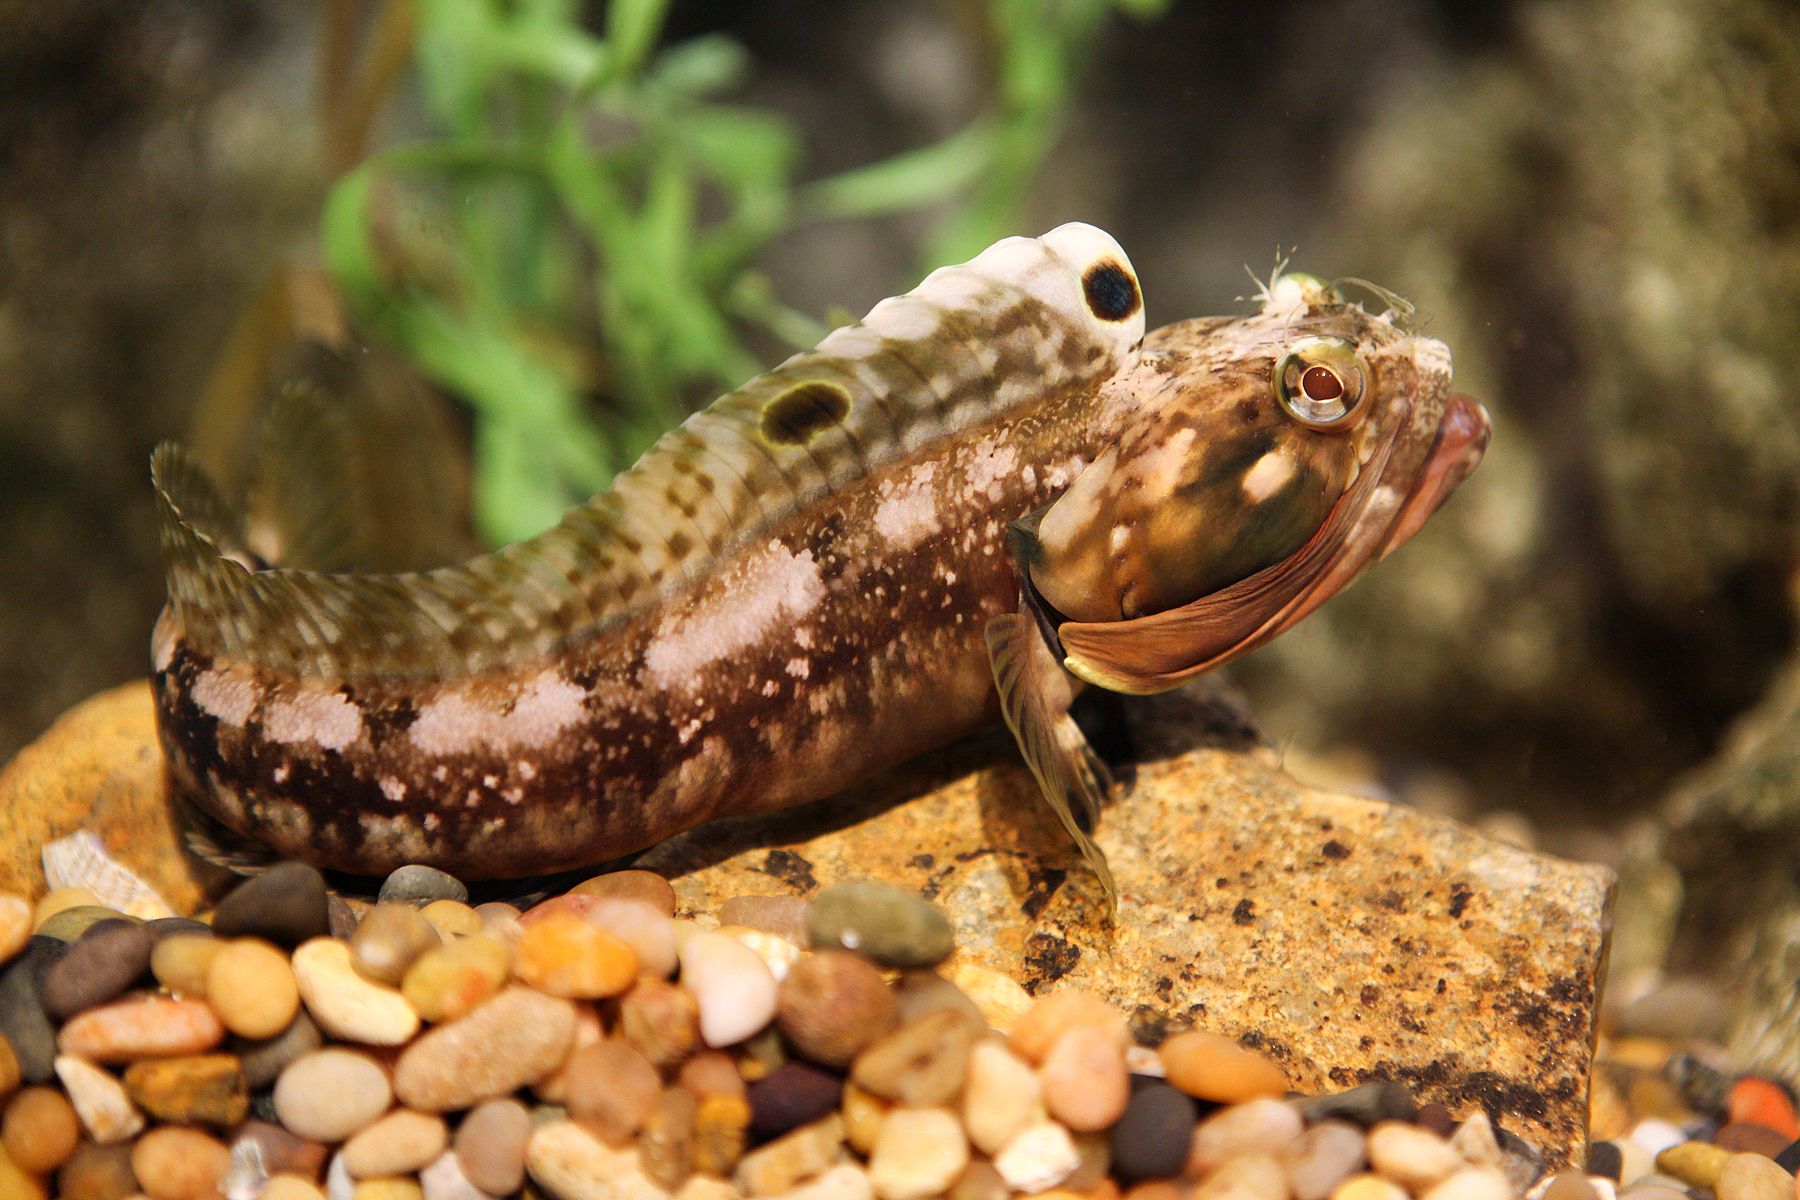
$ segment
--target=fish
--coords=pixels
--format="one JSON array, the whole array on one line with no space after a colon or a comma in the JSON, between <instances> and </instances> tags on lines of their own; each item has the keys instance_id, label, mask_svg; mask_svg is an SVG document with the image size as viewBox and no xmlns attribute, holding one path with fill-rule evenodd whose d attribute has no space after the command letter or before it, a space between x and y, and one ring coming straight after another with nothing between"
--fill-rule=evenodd
<instances>
[{"instance_id":1,"label":"fish","mask_svg":"<svg viewBox=\"0 0 1800 1200\"><path fill-rule=\"evenodd\" d=\"M1181 320L1148 333L1139 276L1116 239L1074 222L1035 238L1011 237L925 280L693 415L544 534L445 567L364 574L281 563L281 547L336 544L331 463L309 499L302 471L283 473L292 527L264 509L251 521L177 443L163 443L151 459L168 593L150 642L159 736L176 788L223 830L287 857L366 876L421 862L470 880L529 878L620 859L711 819L814 803L1000 717L1079 851L1116 904L1116 888L1091 834L1112 784L1069 709L1085 687L1138 695L1168 690L1277 636L1414 534L1482 458L1490 425L1479 403L1452 390L1449 349L1416 331L1409 306L1371 284L1372 312L1344 284L1277 269L1249 314Z\"/></svg>"}]
</instances>

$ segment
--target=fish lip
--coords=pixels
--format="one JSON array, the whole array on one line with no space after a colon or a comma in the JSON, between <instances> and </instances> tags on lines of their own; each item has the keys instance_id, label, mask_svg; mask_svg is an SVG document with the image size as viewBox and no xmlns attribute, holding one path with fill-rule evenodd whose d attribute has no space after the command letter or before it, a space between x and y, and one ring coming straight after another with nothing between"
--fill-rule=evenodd
<instances>
[{"instance_id":1,"label":"fish lip","mask_svg":"<svg viewBox=\"0 0 1800 1200\"><path fill-rule=\"evenodd\" d=\"M1491 438L1491 421L1485 408L1471 396L1453 392L1445 398L1443 412L1431 446L1375 557L1383 558L1416 534L1444 501L1479 465Z\"/></svg>"}]
</instances>

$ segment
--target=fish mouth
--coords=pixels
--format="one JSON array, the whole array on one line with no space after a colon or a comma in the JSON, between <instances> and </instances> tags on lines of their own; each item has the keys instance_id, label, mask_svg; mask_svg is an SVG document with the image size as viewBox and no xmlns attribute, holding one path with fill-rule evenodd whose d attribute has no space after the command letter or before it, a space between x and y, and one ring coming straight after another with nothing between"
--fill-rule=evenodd
<instances>
[{"instance_id":1,"label":"fish mouth","mask_svg":"<svg viewBox=\"0 0 1800 1200\"><path fill-rule=\"evenodd\" d=\"M1462 481L1472 473L1483 457L1491 436L1491 423L1485 408L1469 395L1454 393L1446 397L1444 413L1431 448L1377 555L1384 557L1413 536Z\"/></svg>"},{"instance_id":2,"label":"fish mouth","mask_svg":"<svg viewBox=\"0 0 1800 1200\"><path fill-rule=\"evenodd\" d=\"M1061 623L1055 630L1068 671L1094 685L1133 695L1167 691L1268 641L1294 625L1343 588L1364 568L1411 538L1481 460L1491 433L1486 409L1465 394L1444 395L1428 448L1418 451L1430 406L1405 419L1306 543L1286 559L1183 606L1122 621Z\"/></svg>"}]
</instances>

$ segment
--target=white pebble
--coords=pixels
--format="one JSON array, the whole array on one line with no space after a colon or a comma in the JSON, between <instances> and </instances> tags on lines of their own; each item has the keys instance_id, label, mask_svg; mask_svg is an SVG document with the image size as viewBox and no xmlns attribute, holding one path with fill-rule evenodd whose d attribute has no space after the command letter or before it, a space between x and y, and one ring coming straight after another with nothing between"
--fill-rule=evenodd
<instances>
[{"instance_id":1,"label":"white pebble","mask_svg":"<svg viewBox=\"0 0 1800 1200\"><path fill-rule=\"evenodd\" d=\"M92 1140L101 1145L116 1143L132 1137L144 1128L145 1120L131 1102L119 1081L109 1073L81 1059L68 1056L59 1056L54 1059L54 1068L73 1107Z\"/></svg>"},{"instance_id":2,"label":"white pebble","mask_svg":"<svg viewBox=\"0 0 1800 1200\"><path fill-rule=\"evenodd\" d=\"M860 1165L846 1161L831 1168L810 1181L783 1194L780 1200L873 1200L874 1192L867 1173Z\"/></svg>"},{"instance_id":3,"label":"white pebble","mask_svg":"<svg viewBox=\"0 0 1800 1200\"><path fill-rule=\"evenodd\" d=\"M1020 1131L993 1159L993 1165L1007 1185L1016 1191L1031 1193L1047 1190L1065 1181L1081 1163L1080 1155L1067 1129L1057 1122L1045 1120L1033 1124Z\"/></svg>"},{"instance_id":4,"label":"white pebble","mask_svg":"<svg viewBox=\"0 0 1800 1200\"><path fill-rule=\"evenodd\" d=\"M1375 1126L1368 1135L1367 1154L1372 1167L1380 1174L1416 1192L1421 1192L1446 1179L1464 1166L1463 1160L1449 1142L1431 1131L1412 1124L1395 1121L1384 1121Z\"/></svg>"},{"instance_id":5,"label":"white pebble","mask_svg":"<svg viewBox=\"0 0 1800 1200\"><path fill-rule=\"evenodd\" d=\"M1041 1084L1033 1068L997 1039L983 1039L971 1052L962 1099L962 1112L969 1139L985 1154L995 1155L1035 1118L1042 1117Z\"/></svg>"},{"instance_id":6,"label":"white pebble","mask_svg":"<svg viewBox=\"0 0 1800 1200\"><path fill-rule=\"evenodd\" d=\"M585 910L584 919L630 945L637 956L639 973L666 979L677 966L676 930L674 921L654 905L644 900L622 896L596 897L594 903Z\"/></svg>"},{"instance_id":7,"label":"white pebble","mask_svg":"<svg viewBox=\"0 0 1800 1200\"><path fill-rule=\"evenodd\" d=\"M407 1043L420 1028L420 1019L400 991L365 978L354 969L347 942L322 936L302 944L292 953L291 964L305 1007L324 1031L346 1041L379 1046L395 1046Z\"/></svg>"},{"instance_id":8,"label":"white pebble","mask_svg":"<svg viewBox=\"0 0 1800 1200\"><path fill-rule=\"evenodd\" d=\"M1645 1118L1637 1123L1627 1136L1646 1152L1653 1160L1666 1149L1689 1140L1687 1134L1671 1122L1658 1118Z\"/></svg>"},{"instance_id":9,"label":"white pebble","mask_svg":"<svg viewBox=\"0 0 1800 1200\"><path fill-rule=\"evenodd\" d=\"M1270 1097L1261 1097L1220 1110L1199 1124L1193 1138L1191 1160L1201 1172L1209 1171L1227 1161L1244 1155L1279 1153L1303 1133L1303 1120L1293 1106Z\"/></svg>"},{"instance_id":10,"label":"white pebble","mask_svg":"<svg viewBox=\"0 0 1800 1200\"><path fill-rule=\"evenodd\" d=\"M636 1148L614 1149L570 1120L548 1122L534 1130L527 1145L526 1166L534 1182L559 1200L649 1200L653 1197L665 1197L669 1194L643 1173Z\"/></svg>"},{"instance_id":11,"label":"white pebble","mask_svg":"<svg viewBox=\"0 0 1800 1200\"><path fill-rule=\"evenodd\" d=\"M496 1200L490 1194L478 1188L468 1180L454 1150L448 1150L420 1172L419 1179L425 1200Z\"/></svg>"},{"instance_id":12,"label":"white pebble","mask_svg":"<svg viewBox=\"0 0 1800 1200\"><path fill-rule=\"evenodd\" d=\"M760 955L730 936L705 930L690 935L680 948L680 983L694 996L700 1011L700 1029L705 1045L716 1048L738 1044L765 1028L775 1016L778 992L776 981Z\"/></svg>"},{"instance_id":13,"label":"white pebble","mask_svg":"<svg viewBox=\"0 0 1800 1200\"><path fill-rule=\"evenodd\" d=\"M1490 1119L1485 1112L1478 1111L1462 1122L1450 1139L1452 1146L1464 1160L1471 1165L1497 1168L1502 1165L1503 1157Z\"/></svg>"},{"instance_id":14,"label":"white pebble","mask_svg":"<svg viewBox=\"0 0 1800 1200\"><path fill-rule=\"evenodd\" d=\"M1424 1192L1420 1200L1513 1200L1515 1193L1507 1177L1500 1170L1484 1167L1470 1167L1456 1172Z\"/></svg>"},{"instance_id":15,"label":"white pebble","mask_svg":"<svg viewBox=\"0 0 1800 1200\"><path fill-rule=\"evenodd\" d=\"M883 1121L870 1158L869 1175L873 1190L881 1200L925 1200L945 1192L969 1164L969 1147L961 1124L951 1111L939 1108L894 1108Z\"/></svg>"},{"instance_id":16,"label":"white pebble","mask_svg":"<svg viewBox=\"0 0 1800 1200\"><path fill-rule=\"evenodd\" d=\"M333 1046L302 1055L286 1066L274 1085L273 1100L277 1116L287 1129L303 1138L328 1143L342 1142L375 1121L389 1108L393 1097L388 1074L376 1061L363 1054Z\"/></svg>"}]
</instances>

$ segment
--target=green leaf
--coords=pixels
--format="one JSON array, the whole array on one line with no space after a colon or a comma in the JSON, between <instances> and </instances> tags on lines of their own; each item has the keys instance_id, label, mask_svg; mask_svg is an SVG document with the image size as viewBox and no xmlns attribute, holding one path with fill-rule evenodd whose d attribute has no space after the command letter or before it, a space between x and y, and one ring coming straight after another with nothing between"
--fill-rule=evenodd
<instances>
[{"instance_id":1,"label":"green leaf","mask_svg":"<svg viewBox=\"0 0 1800 1200\"><path fill-rule=\"evenodd\" d=\"M607 79L614 80L635 74L659 38L668 7L668 0L610 0L606 10L605 32L608 52L605 71Z\"/></svg>"},{"instance_id":2,"label":"green leaf","mask_svg":"<svg viewBox=\"0 0 1800 1200\"><path fill-rule=\"evenodd\" d=\"M969 188L990 164L995 146L995 128L984 119L939 142L866 166L804 185L799 194L800 214L811 219L837 219L886 215L939 202Z\"/></svg>"},{"instance_id":3,"label":"green leaf","mask_svg":"<svg viewBox=\"0 0 1800 1200\"><path fill-rule=\"evenodd\" d=\"M801 151L798 137L786 119L735 106L709 106L684 113L669 120L662 130L695 166L713 179L734 188L745 188L785 186Z\"/></svg>"}]
</instances>

